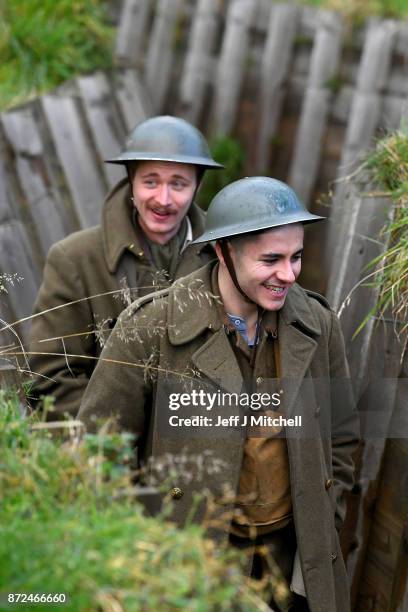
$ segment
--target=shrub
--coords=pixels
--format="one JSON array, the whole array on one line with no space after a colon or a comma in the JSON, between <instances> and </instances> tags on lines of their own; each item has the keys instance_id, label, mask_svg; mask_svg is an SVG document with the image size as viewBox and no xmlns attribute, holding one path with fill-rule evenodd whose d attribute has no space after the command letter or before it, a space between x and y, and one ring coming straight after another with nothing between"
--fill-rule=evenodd
<instances>
[{"instance_id":1,"label":"shrub","mask_svg":"<svg viewBox=\"0 0 408 612\"><path fill-rule=\"evenodd\" d=\"M34 416L23 416L16 395L0 390L0 592L66 593L70 600L66 610L197 610L258 610L266 607L241 574L238 552L231 549L217 549L212 541L206 538L203 527L191 524L180 530L163 516L145 517L140 504L128 492L134 490L128 465L131 452L131 437L124 434L110 434L88 435L80 440L69 422L59 424L66 433L56 438L48 432L48 424L42 423ZM33 604L33 609L50 609L49 605ZM32 609L26 602L24 609Z\"/></svg>"}]
</instances>

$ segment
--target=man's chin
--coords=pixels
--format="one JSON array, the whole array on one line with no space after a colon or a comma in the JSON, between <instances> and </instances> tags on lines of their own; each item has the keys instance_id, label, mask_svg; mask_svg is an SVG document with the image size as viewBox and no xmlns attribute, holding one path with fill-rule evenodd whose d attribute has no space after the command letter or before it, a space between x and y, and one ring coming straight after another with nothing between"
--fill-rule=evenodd
<instances>
[{"instance_id":1,"label":"man's chin","mask_svg":"<svg viewBox=\"0 0 408 612\"><path fill-rule=\"evenodd\" d=\"M277 311L281 309L284 305L286 297L285 295L284 297L283 297L279 299L275 298L276 299L262 300L260 304L260 305L264 310L269 311Z\"/></svg>"}]
</instances>

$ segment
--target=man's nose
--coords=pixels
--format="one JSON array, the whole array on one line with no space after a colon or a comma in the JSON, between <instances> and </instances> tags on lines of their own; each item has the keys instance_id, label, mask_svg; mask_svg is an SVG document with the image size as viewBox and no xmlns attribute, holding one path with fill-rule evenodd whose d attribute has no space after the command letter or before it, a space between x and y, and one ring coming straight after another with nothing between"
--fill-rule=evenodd
<instances>
[{"instance_id":1,"label":"man's nose","mask_svg":"<svg viewBox=\"0 0 408 612\"><path fill-rule=\"evenodd\" d=\"M277 272L277 278L281 281L287 283L293 283L296 279L296 277L293 270L292 265L290 261L282 261Z\"/></svg>"},{"instance_id":2,"label":"man's nose","mask_svg":"<svg viewBox=\"0 0 408 612\"><path fill-rule=\"evenodd\" d=\"M159 188L156 197L157 202L161 204L162 206L166 206L170 204L170 193L169 186L164 183L159 186Z\"/></svg>"}]
</instances>

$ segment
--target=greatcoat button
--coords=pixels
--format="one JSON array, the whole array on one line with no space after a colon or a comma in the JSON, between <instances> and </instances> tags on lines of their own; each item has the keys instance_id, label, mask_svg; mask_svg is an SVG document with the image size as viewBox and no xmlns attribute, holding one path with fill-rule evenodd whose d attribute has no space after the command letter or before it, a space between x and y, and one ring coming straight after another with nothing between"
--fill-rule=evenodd
<instances>
[{"instance_id":1,"label":"greatcoat button","mask_svg":"<svg viewBox=\"0 0 408 612\"><path fill-rule=\"evenodd\" d=\"M256 381L257 386L260 386L264 381L263 377L258 377L257 376Z\"/></svg>"},{"instance_id":2,"label":"greatcoat button","mask_svg":"<svg viewBox=\"0 0 408 612\"><path fill-rule=\"evenodd\" d=\"M319 405L317 406L316 407L314 413L315 417L318 417L320 414L321 409Z\"/></svg>"},{"instance_id":3,"label":"greatcoat button","mask_svg":"<svg viewBox=\"0 0 408 612\"><path fill-rule=\"evenodd\" d=\"M330 478L325 481L325 489L328 490L333 484L332 478L331 480Z\"/></svg>"},{"instance_id":4,"label":"greatcoat button","mask_svg":"<svg viewBox=\"0 0 408 612\"><path fill-rule=\"evenodd\" d=\"M180 499L183 497L184 493L179 487L173 487L171 491L171 497L174 499Z\"/></svg>"},{"instance_id":5,"label":"greatcoat button","mask_svg":"<svg viewBox=\"0 0 408 612\"><path fill-rule=\"evenodd\" d=\"M337 558L338 554L337 556L337 553L331 553L331 559L333 563Z\"/></svg>"}]
</instances>

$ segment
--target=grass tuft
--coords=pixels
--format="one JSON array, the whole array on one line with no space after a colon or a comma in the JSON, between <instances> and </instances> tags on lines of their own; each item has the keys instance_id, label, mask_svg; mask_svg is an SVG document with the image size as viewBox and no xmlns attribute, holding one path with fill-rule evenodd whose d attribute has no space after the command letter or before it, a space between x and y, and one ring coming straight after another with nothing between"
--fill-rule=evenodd
<instances>
[{"instance_id":1,"label":"grass tuft","mask_svg":"<svg viewBox=\"0 0 408 612\"><path fill-rule=\"evenodd\" d=\"M26 101L30 98L49 90L78 74L110 66L112 62L111 43L114 29L107 22L107 2L100 0L19 0L15 2L0 1L0 81L2 85L0 92L0 110L4 110Z\"/></svg>"},{"instance_id":2,"label":"grass tuft","mask_svg":"<svg viewBox=\"0 0 408 612\"><path fill-rule=\"evenodd\" d=\"M377 289L378 293L377 303L358 328L355 335L360 331L372 315L384 316L385 312L391 310L396 322L401 322L400 334L408 329L408 176L408 129L403 127L398 131L379 141L374 151L370 153L365 162L364 166L373 182L385 191L390 196L393 206L392 214L388 223L384 228L382 234L388 247L386 251L368 264L367 268L375 272L371 286Z\"/></svg>"},{"instance_id":3,"label":"grass tuft","mask_svg":"<svg viewBox=\"0 0 408 612\"><path fill-rule=\"evenodd\" d=\"M245 611L266 609L259 595L242 575L238 551L216 547L200 525L190 524L180 530L163 516L145 517L139 504L129 492L133 490L130 470L131 438L123 433L88 435L80 439L67 427L63 438L52 436L37 416L23 416L16 394L0 391L0 592L66 593L70 601L63 609L76 611L141 610L240 610ZM24 609L47 610L49 605L25 603Z\"/></svg>"},{"instance_id":4,"label":"grass tuft","mask_svg":"<svg viewBox=\"0 0 408 612\"><path fill-rule=\"evenodd\" d=\"M405 19L408 17L408 6L405 0L300 0L302 4L314 6L317 8L331 10L339 12L349 23L359 25L366 19L372 16L377 16L382 18Z\"/></svg>"}]
</instances>

